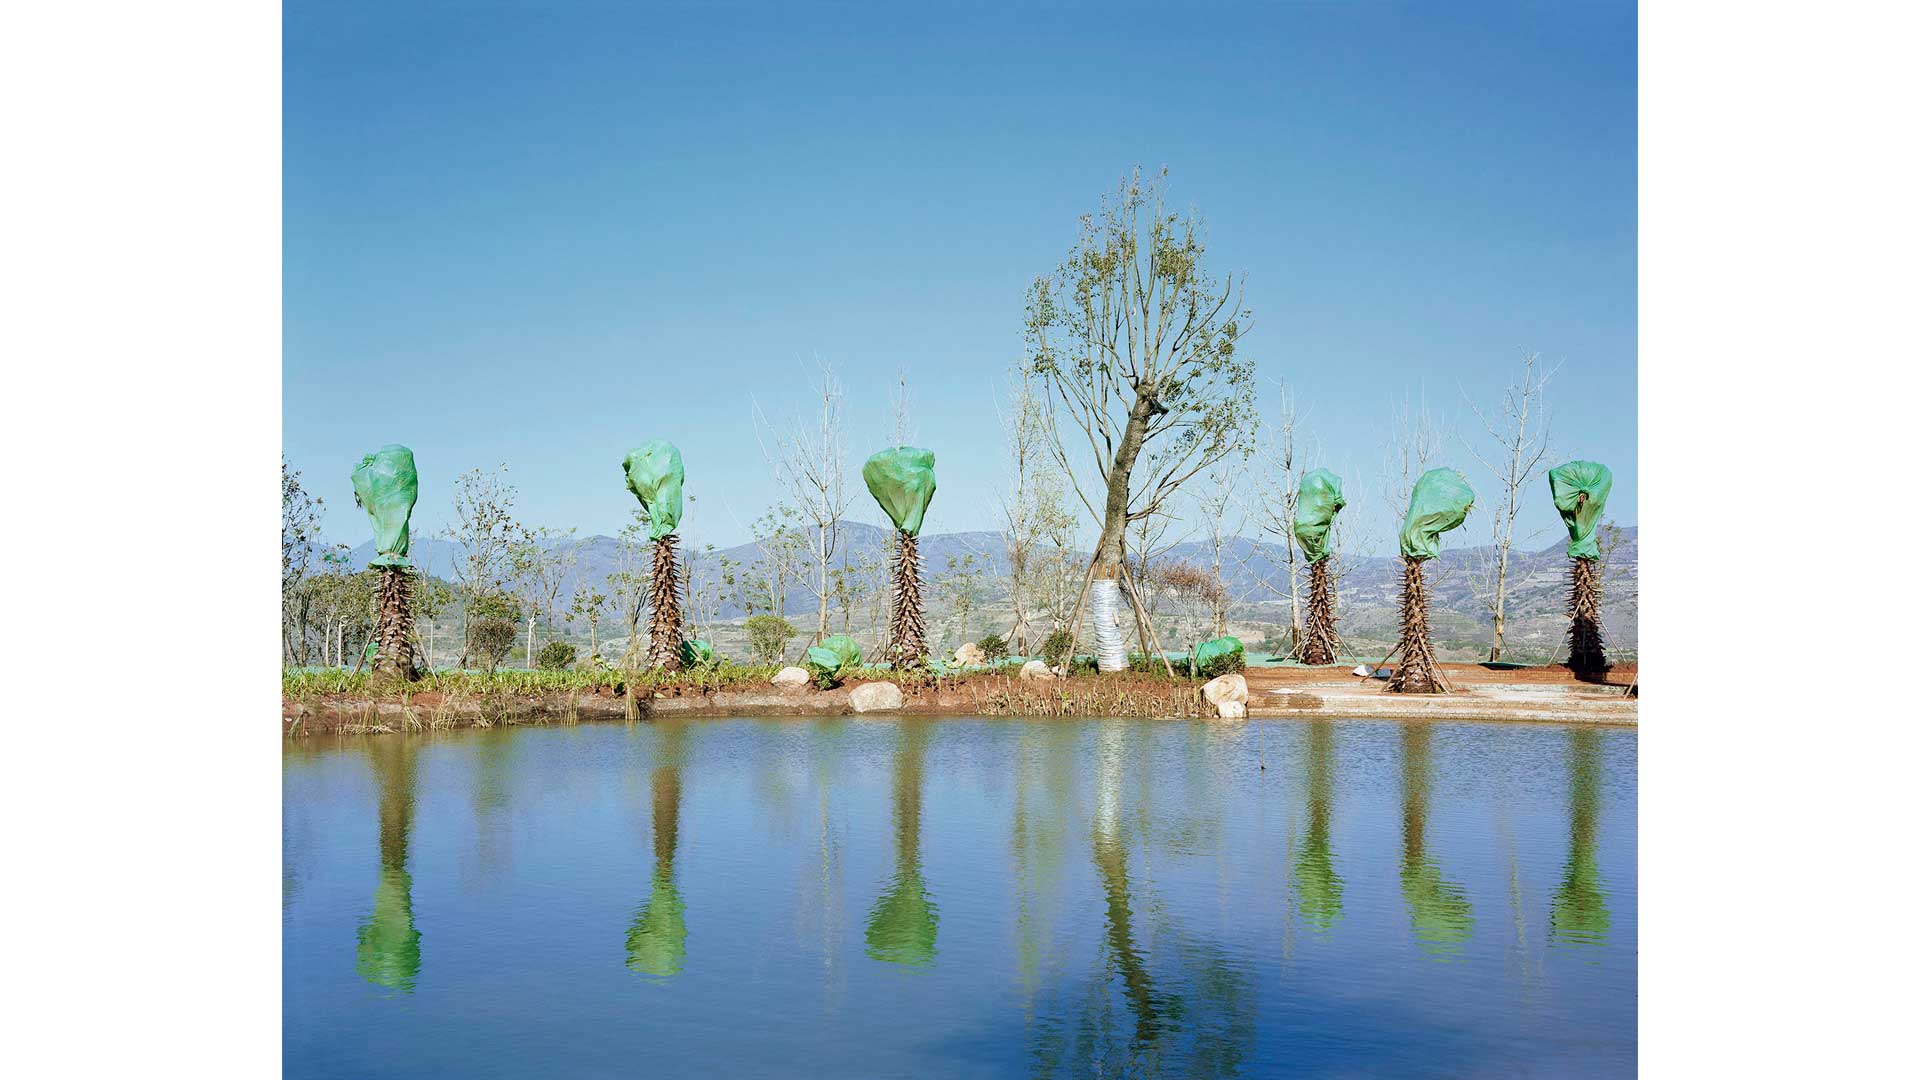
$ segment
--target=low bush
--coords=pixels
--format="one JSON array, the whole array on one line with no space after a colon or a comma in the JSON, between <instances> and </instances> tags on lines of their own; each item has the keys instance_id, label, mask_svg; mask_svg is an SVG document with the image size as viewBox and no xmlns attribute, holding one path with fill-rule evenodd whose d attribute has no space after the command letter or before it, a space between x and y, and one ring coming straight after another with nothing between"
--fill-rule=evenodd
<instances>
[{"instance_id":1,"label":"low bush","mask_svg":"<svg viewBox=\"0 0 1920 1080\"><path fill-rule=\"evenodd\" d=\"M563 641L550 641L538 651L536 659L539 669L551 671L566 669L573 664L577 656L576 646Z\"/></svg>"},{"instance_id":2,"label":"low bush","mask_svg":"<svg viewBox=\"0 0 1920 1080\"><path fill-rule=\"evenodd\" d=\"M1041 645L1041 657L1050 668L1060 666L1072 644L1072 634L1064 629L1054 630Z\"/></svg>"},{"instance_id":3,"label":"low bush","mask_svg":"<svg viewBox=\"0 0 1920 1080\"><path fill-rule=\"evenodd\" d=\"M1005 639L998 635L987 635L976 643L988 663L992 663L1005 659L1009 652L1009 646Z\"/></svg>"},{"instance_id":4,"label":"low bush","mask_svg":"<svg viewBox=\"0 0 1920 1080\"><path fill-rule=\"evenodd\" d=\"M783 659L785 646L797 634L797 630L786 618L771 614L759 614L746 619L745 626L749 649L755 659L763 663L773 663Z\"/></svg>"}]
</instances>

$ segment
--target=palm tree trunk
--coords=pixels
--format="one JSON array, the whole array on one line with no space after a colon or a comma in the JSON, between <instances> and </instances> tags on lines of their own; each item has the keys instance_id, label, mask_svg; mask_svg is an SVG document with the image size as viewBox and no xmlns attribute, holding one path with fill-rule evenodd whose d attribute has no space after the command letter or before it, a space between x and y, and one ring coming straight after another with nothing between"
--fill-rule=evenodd
<instances>
[{"instance_id":1,"label":"palm tree trunk","mask_svg":"<svg viewBox=\"0 0 1920 1080\"><path fill-rule=\"evenodd\" d=\"M893 603L889 615L890 644L887 653L889 660L897 667L913 666L924 661L926 654L924 612L916 537L901 530L898 534L898 548L894 571Z\"/></svg>"},{"instance_id":2,"label":"palm tree trunk","mask_svg":"<svg viewBox=\"0 0 1920 1080\"><path fill-rule=\"evenodd\" d=\"M681 569L676 558L677 536L670 533L654 543L647 659L647 667L677 672L682 666L683 619L681 601Z\"/></svg>"},{"instance_id":3,"label":"palm tree trunk","mask_svg":"<svg viewBox=\"0 0 1920 1080\"><path fill-rule=\"evenodd\" d=\"M1591 678L1601 676L1609 667L1605 654L1601 615L1601 588L1597 560L1589 558L1570 559L1570 582L1568 604L1570 621L1568 666L1578 678Z\"/></svg>"},{"instance_id":4,"label":"palm tree trunk","mask_svg":"<svg viewBox=\"0 0 1920 1080\"><path fill-rule=\"evenodd\" d=\"M1336 628L1334 591L1331 576L1329 558L1310 563L1310 586L1305 643L1301 654L1302 662L1311 665L1327 665L1337 662L1340 643Z\"/></svg>"},{"instance_id":5,"label":"palm tree trunk","mask_svg":"<svg viewBox=\"0 0 1920 1080\"><path fill-rule=\"evenodd\" d=\"M411 576L404 567L388 566L382 568L377 600L377 618L375 630L376 652L373 671L376 677L411 679L415 676L412 648L408 635L412 625L411 602Z\"/></svg>"},{"instance_id":6,"label":"palm tree trunk","mask_svg":"<svg viewBox=\"0 0 1920 1080\"><path fill-rule=\"evenodd\" d=\"M1443 691L1432 647L1429 624L1429 598L1424 581L1422 559L1404 558L1403 588L1400 607L1401 635L1397 650L1402 660L1389 677L1387 689L1394 692L1439 693Z\"/></svg>"}]
</instances>

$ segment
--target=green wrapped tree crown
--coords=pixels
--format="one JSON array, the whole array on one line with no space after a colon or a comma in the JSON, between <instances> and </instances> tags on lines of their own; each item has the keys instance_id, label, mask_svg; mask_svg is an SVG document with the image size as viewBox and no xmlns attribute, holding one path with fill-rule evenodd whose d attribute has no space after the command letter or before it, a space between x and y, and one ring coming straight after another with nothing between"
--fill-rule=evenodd
<instances>
[{"instance_id":1,"label":"green wrapped tree crown","mask_svg":"<svg viewBox=\"0 0 1920 1080\"><path fill-rule=\"evenodd\" d=\"M365 979L386 988L411 992L421 965L421 935L415 927L410 897L411 879L405 869L386 869L381 872L371 914L358 928L355 970Z\"/></svg>"},{"instance_id":2,"label":"green wrapped tree crown","mask_svg":"<svg viewBox=\"0 0 1920 1080\"><path fill-rule=\"evenodd\" d=\"M1439 555L1437 540L1440 534L1461 525L1473 505L1474 494L1462 474L1450 468L1436 468L1422 475L1413 488L1408 512L1399 534L1399 545L1403 558L1430 559Z\"/></svg>"},{"instance_id":3,"label":"green wrapped tree crown","mask_svg":"<svg viewBox=\"0 0 1920 1080\"><path fill-rule=\"evenodd\" d=\"M861 652L857 642L847 635L832 635L806 650L806 664L820 685L835 685L860 664Z\"/></svg>"},{"instance_id":4,"label":"green wrapped tree crown","mask_svg":"<svg viewBox=\"0 0 1920 1080\"><path fill-rule=\"evenodd\" d=\"M409 518L418 496L418 478L412 451L403 445L389 444L364 456L352 474L355 503L366 511L374 529L377 556L370 561L370 566L406 566L410 544Z\"/></svg>"},{"instance_id":5,"label":"green wrapped tree crown","mask_svg":"<svg viewBox=\"0 0 1920 1080\"><path fill-rule=\"evenodd\" d=\"M875 453L863 466L862 475L869 491L899 530L916 537L922 527L924 516L935 490L934 455L932 451L908 447L899 447Z\"/></svg>"},{"instance_id":6,"label":"green wrapped tree crown","mask_svg":"<svg viewBox=\"0 0 1920 1080\"><path fill-rule=\"evenodd\" d=\"M1610 470L1603 464L1585 461L1571 461L1550 470L1548 475L1554 503L1567 527L1569 535L1568 556L1574 558L1598 559L1599 549L1595 533L1602 516L1610 490L1612 478Z\"/></svg>"},{"instance_id":7,"label":"green wrapped tree crown","mask_svg":"<svg viewBox=\"0 0 1920 1080\"><path fill-rule=\"evenodd\" d=\"M686 954L687 928L685 918L686 905L676 886L670 869L655 869L649 901L641 907L630 927L626 941L628 969L662 978L681 972Z\"/></svg>"},{"instance_id":8,"label":"green wrapped tree crown","mask_svg":"<svg viewBox=\"0 0 1920 1080\"><path fill-rule=\"evenodd\" d=\"M681 455L674 445L664 440L654 439L629 452L623 463L627 487L639 500L648 516L650 540L658 541L674 531L681 520L684 473Z\"/></svg>"},{"instance_id":9,"label":"green wrapped tree crown","mask_svg":"<svg viewBox=\"0 0 1920 1080\"><path fill-rule=\"evenodd\" d=\"M1327 468L1317 468L1305 474L1301 480L1293 526L1294 536L1304 550L1308 563L1322 562L1330 553L1328 539L1335 516L1346 504L1339 477Z\"/></svg>"}]
</instances>

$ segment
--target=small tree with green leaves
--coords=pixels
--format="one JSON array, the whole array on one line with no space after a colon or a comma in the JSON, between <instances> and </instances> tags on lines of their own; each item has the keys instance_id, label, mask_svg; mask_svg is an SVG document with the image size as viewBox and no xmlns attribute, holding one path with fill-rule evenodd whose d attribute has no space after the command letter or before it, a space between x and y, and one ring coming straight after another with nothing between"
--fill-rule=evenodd
<instances>
[{"instance_id":1,"label":"small tree with green leaves","mask_svg":"<svg viewBox=\"0 0 1920 1080\"><path fill-rule=\"evenodd\" d=\"M778 615L760 614L749 617L745 623L749 649L753 656L762 663L774 663L783 659L786 644L799 632L788 620Z\"/></svg>"}]
</instances>

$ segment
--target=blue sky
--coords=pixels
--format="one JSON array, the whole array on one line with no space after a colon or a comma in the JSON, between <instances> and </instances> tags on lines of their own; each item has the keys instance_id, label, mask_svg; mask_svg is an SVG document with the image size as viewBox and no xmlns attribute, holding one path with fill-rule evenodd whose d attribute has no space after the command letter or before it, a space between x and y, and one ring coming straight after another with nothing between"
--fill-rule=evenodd
<instances>
[{"instance_id":1,"label":"blue sky","mask_svg":"<svg viewBox=\"0 0 1920 1080\"><path fill-rule=\"evenodd\" d=\"M777 416L803 404L813 357L834 361L848 386L852 465L888 441L888 385L906 366L921 440L940 457L929 531L992 528L1001 465L993 385L1020 355L1024 288L1066 254L1078 219L1135 164L1170 168L1171 198L1203 213L1215 270L1244 272L1256 326L1242 348L1293 388L1331 467L1376 493L1390 408L1411 393L1473 433L1460 393L1492 399L1529 349L1562 366L1550 395L1559 458L1592 457L1614 468L1613 519L1637 525L1636 26L1633 4L1456 4L973 5L937 12L896 4L363 4L289 2L284 21L284 440L287 456L328 504L327 537L355 544L371 535L347 480L361 453L390 441L412 446L423 476L415 531L438 529L448 516L448 483L462 469L508 462L525 521L610 534L632 511L618 465L629 446L665 436L684 451L697 540L736 544L776 494L753 433L752 399ZM1521 528L1543 547L1555 522L1541 480ZM1485 476L1458 446L1447 454L1488 498ZM882 520L862 491L856 516Z\"/></svg>"}]
</instances>

